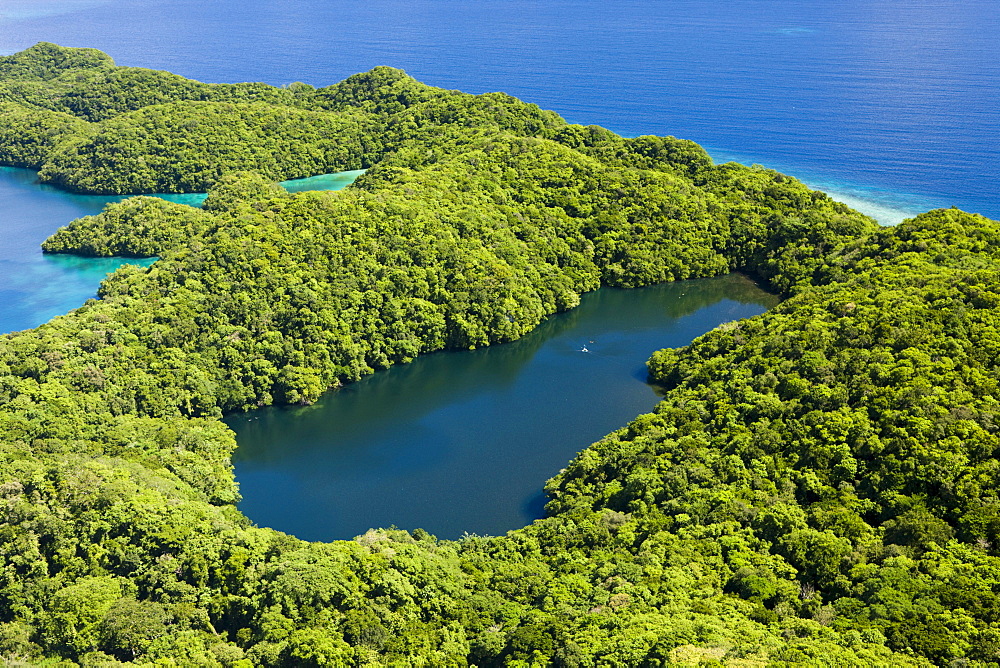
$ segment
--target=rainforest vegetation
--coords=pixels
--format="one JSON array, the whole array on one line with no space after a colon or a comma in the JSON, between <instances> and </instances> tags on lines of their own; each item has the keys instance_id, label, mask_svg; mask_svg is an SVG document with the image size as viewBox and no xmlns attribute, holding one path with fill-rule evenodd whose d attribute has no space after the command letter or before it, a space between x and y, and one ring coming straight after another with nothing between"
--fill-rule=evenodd
<instances>
[{"instance_id":1,"label":"rainforest vegetation","mask_svg":"<svg viewBox=\"0 0 1000 668\"><path fill-rule=\"evenodd\" d=\"M70 189L97 193L210 192L201 209L138 196L71 223L44 243L47 252L160 258L149 268L125 266L102 283L99 298L38 328L0 336L0 656L14 665L361 666L1000 665L1000 404L1000 223L957 210L935 210L888 229L784 175L758 167L714 163L697 145L672 138L623 138L601 128L577 126L501 93L474 96L427 86L384 66L328 87L204 84L163 72L119 67L101 52L41 44L0 60L0 162L39 169L40 178ZM416 527L373 529L352 541L313 544L251 523L239 513L230 459L235 443L220 415L272 404L313 402L322 392L435 349L477 347L513 340L602 285L629 287L736 271L750 272L787 299L765 315L717 328L684 348L660 351L649 362L650 376L667 389L658 408L584 450L548 483L547 517L505 536L440 541ZM360 167L369 171L344 191L288 194L275 181Z\"/></svg>"}]
</instances>

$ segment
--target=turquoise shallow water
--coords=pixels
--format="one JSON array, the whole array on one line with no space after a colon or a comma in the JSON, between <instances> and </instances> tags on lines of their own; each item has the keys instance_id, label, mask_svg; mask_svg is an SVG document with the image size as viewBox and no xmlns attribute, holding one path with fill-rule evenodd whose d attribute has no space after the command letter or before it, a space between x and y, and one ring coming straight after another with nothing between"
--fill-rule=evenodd
<instances>
[{"instance_id":1,"label":"turquoise shallow water","mask_svg":"<svg viewBox=\"0 0 1000 668\"><path fill-rule=\"evenodd\" d=\"M282 186L289 192L300 192L312 190L339 190L350 184L362 174L366 170L354 170L330 174L320 175L312 177L282 182Z\"/></svg>"},{"instance_id":2,"label":"turquoise shallow water","mask_svg":"<svg viewBox=\"0 0 1000 668\"><path fill-rule=\"evenodd\" d=\"M124 263L150 265L154 260L111 258L92 259L65 255L46 255L41 252L40 244L60 227L81 216L97 214L109 203L124 198L73 194L37 182L36 174L32 170L0 167L0 307L0 332L15 331L34 327L79 306L88 299L95 297L100 281ZM282 183L290 191L315 190L337 190L347 186L362 172L355 171L325 175ZM205 194L168 194L159 197L198 207L204 200Z\"/></svg>"},{"instance_id":3,"label":"turquoise shallow water","mask_svg":"<svg viewBox=\"0 0 1000 668\"><path fill-rule=\"evenodd\" d=\"M942 206L933 197L897 192L876 185L859 183L845 178L837 179L820 171L799 168L771 160L767 160L762 163L766 167L788 174L793 174L811 188L825 192L834 199L872 217L882 225L888 226L895 225L922 212ZM753 164L758 162L751 156L743 155L725 150L706 147L713 159L717 163L733 161L745 164Z\"/></svg>"},{"instance_id":4,"label":"turquoise shallow water","mask_svg":"<svg viewBox=\"0 0 1000 668\"><path fill-rule=\"evenodd\" d=\"M41 254L40 244L57 229L75 218L100 212L106 204L117 198L75 195L36 183L35 173L28 170L0 167L0 301L0 333L33 327L82 304L87 299L95 296L98 285L105 276L123 263L121 259L90 260L67 256L50 256Z\"/></svg>"}]
</instances>

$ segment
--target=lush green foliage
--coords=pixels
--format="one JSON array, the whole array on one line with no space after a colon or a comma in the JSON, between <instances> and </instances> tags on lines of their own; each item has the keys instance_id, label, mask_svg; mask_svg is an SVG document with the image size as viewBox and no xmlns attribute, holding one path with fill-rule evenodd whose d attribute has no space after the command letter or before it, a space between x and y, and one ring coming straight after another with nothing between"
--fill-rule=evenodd
<instances>
[{"instance_id":1,"label":"lush green foliage","mask_svg":"<svg viewBox=\"0 0 1000 668\"><path fill-rule=\"evenodd\" d=\"M181 102L148 107L105 121L84 141L57 144L40 171L40 179L75 190L111 194L137 192L202 192L233 168L256 170L279 181L331 171L366 168L365 137L370 131L363 122L353 117L258 103Z\"/></svg>"},{"instance_id":2,"label":"lush green foliage","mask_svg":"<svg viewBox=\"0 0 1000 668\"><path fill-rule=\"evenodd\" d=\"M683 350L664 350L650 360L650 373L671 390L655 412L589 449L549 486L556 516L607 508L635 519L640 528L671 533L750 538L755 554L724 548L715 571L724 576L723 588L759 603L758 617L777 620L792 615L828 618L834 628L880 633L896 648L908 647L942 664L965 657L992 664L997 658L998 529L997 338L1000 327L997 274L999 223L954 210L933 211L829 253L823 278L764 317L719 328Z\"/></svg>"},{"instance_id":3,"label":"lush green foliage","mask_svg":"<svg viewBox=\"0 0 1000 668\"><path fill-rule=\"evenodd\" d=\"M74 75L85 71L113 67L114 63L110 56L96 49L78 48L65 48L49 43L39 43L34 46L21 52L0 58L0 79L6 82L24 82L51 81L67 74Z\"/></svg>"},{"instance_id":4,"label":"lush green foliage","mask_svg":"<svg viewBox=\"0 0 1000 668\"><path fill-rule=\"evenodd\" d=\"M46 252L74 254L97 257L154 257L167 250L181 246L189 239L206 234L214 219L203 210L153 197L137 196L109 206L98 216L90 216L74 221L71 226L61 228L41 245Z\"/></svg>"},{"instance_id":5,"label":"lush green foliage","mask_svg":"<svg viewBox=\"0 0 1000 668\"><path fill-rule=\"evenodd\" d=\"M164 72L115 66L108 56L88 49L65 49L42 43L21 53L0 58L0 71L11 75L0 79L1 162L40 169L41 179L81 193L126 194L149 192L204 192L224 174L249 169L279 181L322 173L367 168L407 141L438 137L441 130L455 135L472 128L502 129L529 136L566 124L556 115L499 93L475 96L425 86L393 68L381 67L320 90L298 82L283 90L260 84L205 84Z\"/></svg>"},{"instance_id":6,"label":"lush green foliage","mask_svg":"<svg viewBox=\"0 0 1000 668\"><path fill-rule=\"evenodd\" d=\"M70 115L60 112L31 108L15 102L4 101L0 103L0 161L8 165L39 169L59 143L70 137L80 138L90 130L88 124Z\"/></svg>"},{"instance_id":7,"label":"lush green foliage","mask_svg":"<svg viewBox=\"0 0 1000 668\"><path fill-rule=\"evenodd\" d=\"M214 184L201 210L140 196L73 223L46 242L47 251L160 257L150 268L124 267L103 283L100 298L35 330L0 336L0 654L11 661L64 660L86 665L514 665L996 665L1000 656L1000 515L997 396L1000 223L957 211L936 211L887 230L789 178L765 169L713 164L697 145L670 138L623 139L601 128L576 126L502 94L472 96L425 87L395 70L381 67L326 89L207 86L162 73L114 67L102 54L41 45L0 60L2 112L22 131L0 134L0 156L9 163L32 164L72 187L179 190ZM436 348L480 346L515 339L599 285L635 286L736 270L760 275L789 299L764 316L718 328L684 348L654 354L649 373L666 388L659 408L582 452L550 485L549 517L503 537L439 541L421 531L373 530L352 541L316 545L251 525L238 511L229 457L236 444L218 418L224 411L277 403L308 403L329 388ZM327 170L354 158L371 169L342 192L288 194L272 182L292 169ZM289 157L258 151L265 144L286 146ZM201 145L180 141L193 126Z\"/></svg>"}]
</instances>

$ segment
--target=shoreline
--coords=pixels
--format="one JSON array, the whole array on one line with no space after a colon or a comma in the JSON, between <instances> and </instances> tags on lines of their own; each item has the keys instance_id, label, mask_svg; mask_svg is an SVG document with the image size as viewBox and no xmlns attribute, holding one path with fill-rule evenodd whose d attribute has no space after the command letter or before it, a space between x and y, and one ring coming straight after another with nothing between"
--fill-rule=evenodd
<instances>
[{"instance_id":1,"label":"shoreline","mask_svg":"<svg viewBox=\"0 0 1000 668\"><path fill-rule=\"evenodd\" d=\"M881 226L894 226L921 213L935 209L948 207L952 204L937 202L926 196L882 189L874 185L835 180L831 177L810 172L806 169L764 161L726 149L703 146L716 163L737 162L745 165L760 164L765 167L796 178L810 188L826 193L833 199L875 219Z\"/></svg>"}]
</instances>

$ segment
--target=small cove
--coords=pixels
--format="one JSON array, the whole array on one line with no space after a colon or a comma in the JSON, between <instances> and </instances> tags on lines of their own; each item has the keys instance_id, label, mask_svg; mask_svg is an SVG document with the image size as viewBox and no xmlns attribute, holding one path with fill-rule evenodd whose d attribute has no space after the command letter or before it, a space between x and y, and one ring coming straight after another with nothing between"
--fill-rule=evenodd
<instances>
[{"instance_id":1,"label":"small cove","mask_svg":"<svg viewBox=\"0 0 1000 668\"><path fill-rule=\"evenodd\" d=\"M498 535L543 515L542 485L584 447L656 405L658 392L646 382L645 360L658 348L681 346L722 323L759 314L778 301L744 276L736 274L630 290L603 289L584 296L578 308L551 318L519 341L477 350L434 353L368 377L324 396L314 406L269 408L230 416L226 421L238 436L234 463L243 498L241 510L255 522L310 540L347 539L376 527L422 528L442 538L458 538L464 533Z\"/></svg>"},{"instance_id":2,"label":"small cove","mask_svg":"<svg viewBox=\"0 0 1000 668\"><path fill-rule=\"evenodd\" d=\"M126 196L81 195L40 183L34 170L0 166L0 207L3 233L0 248L0 333L29 329L80 306L88 299L95 297L100 283L107 275L126 263L147 266L156 259L91 258L69 255L42 254L40 244L60 227L79 217L98 214L109 203L124 200ZM338 190L352 183L364 170L356 170L282 182L283 187L292 192L307 190ZM199 193L185 194L157 194L163 199L199 207L206 195Z\"/></svg>"}]
</instances>

